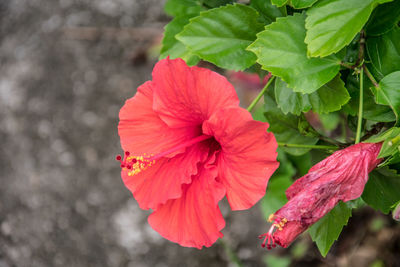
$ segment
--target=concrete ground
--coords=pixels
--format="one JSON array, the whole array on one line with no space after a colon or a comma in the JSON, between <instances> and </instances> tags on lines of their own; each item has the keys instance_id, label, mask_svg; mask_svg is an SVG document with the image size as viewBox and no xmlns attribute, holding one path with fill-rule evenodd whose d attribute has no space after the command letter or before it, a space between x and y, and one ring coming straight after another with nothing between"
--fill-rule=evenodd
<instances>
[{"instance_id":1,"label":"concrete ground","mask_svg":"<svg viewBox=\"0 0 400 267\"><path fill-rule=\"evenodd\" d=\"M118 113L125 100L134 95L136 87L151 78L151 70L156 60L147 60L143 53L153 42L159 38L168 19L163 12L163 1L153 0L1 0L0 5L0 247L0 267L19 266L225 266L228 258L220 244L205 250L184 248L163 239L149 227L146 221L148 213L139 209L137 204L121 181L119 165L114 160L116 154L121 153L117 131ZM252 210L228 215L227 220L226 241L236 248L241 244L240 254L251 262L262 262L255 254L263 255L256 238L260 230L254 228L254 224L263 222L258 207ZM240 243L251 235L249 246Z\"/></svg>"}]
</instances>

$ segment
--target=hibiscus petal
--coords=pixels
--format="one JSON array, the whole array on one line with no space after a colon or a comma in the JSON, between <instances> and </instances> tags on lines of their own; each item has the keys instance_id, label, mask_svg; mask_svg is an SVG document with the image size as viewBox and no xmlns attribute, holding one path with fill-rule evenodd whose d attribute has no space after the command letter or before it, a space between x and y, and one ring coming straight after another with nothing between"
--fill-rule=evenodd
<instances>
[{"instance_id":1,"label":"hibiscus petal","mask_svg":"<svg viewBox=\"0 0 400 267\"><path fill-rule=\"evenodd\" d=\"M278 230L273 233L273 238L275 242L283 247L287 247L298 235L324 216L336 206L339 201L346 202L357 198L361 195L368 178L368 173L372 171L382 160L377 158L381 147L381 143L372 144L360 143L336 152L311 168L308 174L299 179L286 191L289 201L270 218L274 221L273 227L278 227Z\"/></svg>"},{"instance_id":2,"label":"hibiscus petal","mask_svg":"<svg viewBox=\"0 0 400 267\"><path fill-rule=\"evenodd\" d=\"M205 147L198 144L186 149L185 153L179 154L172 158L162 158L156 161L156 163L143 171L133 176L129 176L126 170L122 171L122 178L126 186L133 194L142 209L151 209L156 210L160 204L164 204L170 199L175 199L181 197L182 193L182 184L187 184L191 182L192 176L197 174L197 164L204 161L208 155L208 149Z\"/></svg>"},{"instance_id":3,"label":"hibiscus petal","mask_svg":"<svg viewBox=\"0 0 400 267\"><path fill-rule=\"evenodd\" d=\"M178 58L174 60L166 59L159 61L155 66L153 72L153 81L155 85L154 94L154 101L153 108L168 125L174 128L193 125L201 125L202 122L210 117L215 111L224 107L233 106L238 106L239 102L238 98L233 86L222 76L205 68L193 67L188 67L183 60Z\"/></svg>"},{"instance_id":4,"label":"hibiscus petal","mask_svg":"<svg viewBox=\"0 0 400 267\"><path fill-rule=\"evenodd\" d=\"M303 225L299 222L295 221L290 221L285 224L285 225L282 230L278 230L274 233L273 238L276 243L282 247L286 248L287 247L302 233L306 230L307 230L308 226Z\"/></svg>"},{"instance_id":5,"label":"hibiscus petal","mask_svg":"<svg viewBox=\"0 0 400 267\"><path fill-rule=\"evenodd\" d=\"M147 82L138 88L137 92L133 98L127 100L125 104L121 109L119 115L120 121L118 127L122 148L136 155L151 154L156 154L167 150L179 144L184 141L199 135L199 128L189 127L172 129L167 126L152 109L153 101L153 82ZM180 150L174 154L182 152L185 150Z\"/></svg>"},{"instance_id":6,"label":"hibiscus petal","mask_svg":"<svg viewBox=\"0 0 400 267\"><path fill-rule=\"evenodd\" d=\"M347 184L349 190L343 200L346 201L357 198L362 194L365 184L368 179L368 174L381 160L377 158L381 147L380 143L360 143L341 150L337 151L322 161L313 166L306 175L295 181L286 191L286 195L289 200L306 187L323 176L326 181L336 181L336 183L340 183ZM345 187L340 190L344 191Z\"/></svg>"},{"instance_id":7,"label":"hibiscus petal","mask_svg":"<svg viewBox=\"0 0 400 267\"><path fill-rule=\"evenodd\" d=\"M173 200L169 200L166 204L162 206L149 216L148 221L151 227L167 239L171 241L187 247L195 247L200 249L204 246L209 247L218 239L224 235L219 231L224 228L225 222L218 206L218 201L222 199L225 194L225 190L222 184L216 181L217 169L214 165L207 168L202 167L199 171L199 175L193 176L192 183L183 186L183 193L181 198Z\"/></svg>"},{"instance_id":8,"label":"hibiscus petal","mask_svg":"<svg viewBox=\"0 0 400 267\"><path fill-rule=\"evenodd\" d=\"M218 157L219 179L224 185L227 191L227 198L233 211L238 210L247 209L254 205L257 201L265 195L266 188L269 178L277 168L279 164L276 160L277 154L277 144L274 135L266 131L269 125L265 123L253 120L250 113L244 109L240 108L227 108L217 112L207 121L203 125L203 133L214 136L221 146L221 152Z\"/></svg>"},{"instance_id":9,"label":"hibiscus petal","mask_svg":"<svg viewBox=\"0 0 400 267\"><path fill-rule=\"evenodd\" d=\"M332 209L340 201L346 202L360 197L363 191L368 178L368 173L377 166L381 160L377 158L382 144L375 144L359 143L336 152L310 169L309 173L296 181L286 192L289 200L285 205L274 214L280 217L285 218L290 221L299 221L303 224L312 224L321 218Z\"/></svg>"}]
</instances>

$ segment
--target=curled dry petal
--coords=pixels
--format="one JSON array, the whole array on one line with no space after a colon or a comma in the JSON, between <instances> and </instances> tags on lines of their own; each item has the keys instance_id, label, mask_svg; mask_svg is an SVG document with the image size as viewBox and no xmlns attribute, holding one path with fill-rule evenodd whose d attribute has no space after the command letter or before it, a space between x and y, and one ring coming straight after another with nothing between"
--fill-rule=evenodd
<instances>
[{"instance_id":1,"label":"curled dry petal","mask_svg":"<svg viewBox=\"0 0 400 267\"><path fill-rule=\"evenodd\" d=\"M287 247L296 237L329 212L340 201L346 202L360 197L368 179L368 175L382 160L377 158L381 147L381 143L360 143L338 151L312 167L307 174L296 181L287 189L286 194L289 201L281 208L277 212L270 217L273 222L272 229L278 229L271 235L272 241L283 247Z\"/></svg>"}]
</instances>

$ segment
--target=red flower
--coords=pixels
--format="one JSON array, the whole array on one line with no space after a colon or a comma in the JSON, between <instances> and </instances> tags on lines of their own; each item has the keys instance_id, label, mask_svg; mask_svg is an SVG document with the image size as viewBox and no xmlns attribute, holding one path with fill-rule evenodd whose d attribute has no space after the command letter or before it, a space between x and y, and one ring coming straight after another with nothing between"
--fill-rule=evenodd
<instances>
[{"instance_id":1,"label":"red flower","mask_svg":"<svg viewBox=\"0 0 400 267\"><path fill-rule=\"evenodd\" d=\"M289 201L274 214L271 215L269 219L273 224L268 232L260 236L260 238L265 238L262 246L266 246L269 249L277 244L285 248L300 234L330 211L340 201L346 202L360 197L363 191L368 178L368 173L372 171L382 159L377 159L381 147L381 143L360 143L338 151L312 167L306 175L297 180L287 189L286 194Z\"/></svg>"},{"instance_id":2,"label":"red flower","mask_svg":"<svg viewBox=\"0 0 400 267\"><path fill-rule=\"evenodd\" d=\"M232 85L222 76L209 70L197 67L188 67L182 59L171 60L165 59L157 63L153 71L153 80L145 83L139 87L135 96L127 101L120 111L119 135L126 157L117 156L117 160L121 160L122 178L126 186L132 193L142 209L153 209L153 213L148 217L149 225L164 237L183 246L194 247L211 246L218 238L223 236L220 230L226 225L217 203L226 195L232 209L239 210L250 208L264 195L268 180L278 166L276 149L277 145L273 134L265 132L269 124L252 120L250 113L238 106L239 101Z\"/></svg>"},{"instance_id":3,"label":"red flower","mask_svg":"<svg viewBox=\"0 0 400 267\"><path fill-rule=\"evenodd\" d=\"M400 221L400 203L398 203L392 213L392 216L394 220L399 221Z\"/></svg>"}]
</instances>

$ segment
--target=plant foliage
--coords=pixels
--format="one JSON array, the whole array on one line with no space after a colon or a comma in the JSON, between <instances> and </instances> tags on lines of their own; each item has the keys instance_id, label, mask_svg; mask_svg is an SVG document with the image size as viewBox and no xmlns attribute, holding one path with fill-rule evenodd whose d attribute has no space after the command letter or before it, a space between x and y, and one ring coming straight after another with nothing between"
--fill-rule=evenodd
<instances>
[{"instance_id":1,"label":"plant foliage","mask_svg":"<svg viewBox=\"0 0 400 267\"><path fill-rule=\"evenodd\" d=\"M275 79L268 87L264 96L264 105L259 105L254 114L255 119L269 122L270 127L281 147L279 154L281 166L270 182L267 194L261 205L267 216L287 202L284 191L300 173L304 174L304 168L299 168L292 159L307 156L310 162L310 152L315 156L318 148L326 149L322 159L337 149L341 149L361 140L367 142L383 142L379 157L383 158L381 164L371 174L362 196L366 204L386 214L393 210L400 199L400 131L398 127L400 112L400 0L253 0L241 3L231 0L166 0L165 12L173 18L165 28L160 57L183 58L189 65L196 65L200 60L209 62L222 69L257 72L261 78L268 71ZM327 215L313 226L309 232L324 257L349 220L353 207L349 203L340 203Z\"/></svg>"}]
</instances>

